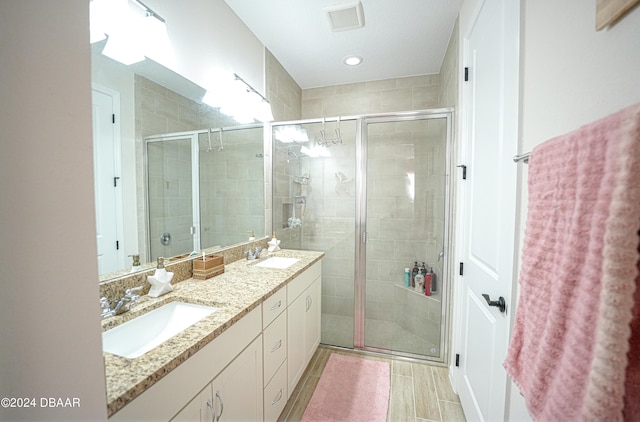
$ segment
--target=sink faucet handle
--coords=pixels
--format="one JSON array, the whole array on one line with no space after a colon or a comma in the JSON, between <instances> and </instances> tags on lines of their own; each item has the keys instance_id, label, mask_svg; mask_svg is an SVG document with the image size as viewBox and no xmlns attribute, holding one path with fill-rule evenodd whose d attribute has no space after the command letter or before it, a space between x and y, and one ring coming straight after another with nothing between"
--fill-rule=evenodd
<instances>
[{"instance_id":1,"label":"sink faucet handle","mask_svg":"<svg viewBox=\"0 0 640 422\"><path fill-rule=\"evenodd\" d=\"M109 300L105 297L101 297L100 300L101 311L104 313L110 311L110 304Z\"/></svg>"},{"instance_id":2,"label":"sink faucet handle","mask_svg":"<svg viewBox=\"0 0 640 422\"><path fill-rule=\"evenodd\" d=\"M137 295L133 295L133 293L139 291L143 289L143 286L137 286L137 287L125 289L125 296L131 297L132 296L139 296Z\"/></svg>"}]
</instances>

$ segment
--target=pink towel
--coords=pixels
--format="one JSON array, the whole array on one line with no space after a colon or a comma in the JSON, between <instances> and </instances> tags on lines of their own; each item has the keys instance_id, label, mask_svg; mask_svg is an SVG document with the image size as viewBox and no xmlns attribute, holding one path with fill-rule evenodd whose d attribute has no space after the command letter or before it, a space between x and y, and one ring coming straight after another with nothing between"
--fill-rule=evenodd
<instances>
[{"instance_id":1,"label":"pink towel","mask_svg":"<svg viewBox=\"0 0 640 422\"><path fill-rule=\"evenodd\" d=\"M533 149L529 162L529 200L520 278L520 293L511 341L504 366L524 396L530 414L537 421L613 421L622 419L624 388L637 267L637 232L640 227L640 103L566 135L548 141Z\"/></svg>"}]
</instances>

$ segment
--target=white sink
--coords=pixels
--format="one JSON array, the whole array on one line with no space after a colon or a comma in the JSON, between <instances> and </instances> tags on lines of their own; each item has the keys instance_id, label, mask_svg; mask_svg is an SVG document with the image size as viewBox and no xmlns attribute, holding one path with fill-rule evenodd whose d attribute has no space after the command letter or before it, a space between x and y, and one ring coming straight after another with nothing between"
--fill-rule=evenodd
<instances>
[{"instance_id":1,"label":"white sink","mask_svg":"<svg viewBox=\"0 0 640 422\"><path fill-rule=\"evenodd\" d=\"M255 265L257 267L269 268L282 269L286 269L294 264L300 260L296 258L276 257L271 257Z\"/></svg>"},{"instance_id":2,"label":"white sink","mask_svg":"<svg viewBox=\"0 0 640 422\"><path fill-rule=\"evenodd\" d=\"M123 324L104 332L102 336L104 351L128 358L135 358L144 354L217 310L215 307L204 306L180 302L172 302L151 311Z\"/></svg>"}]
</instances>

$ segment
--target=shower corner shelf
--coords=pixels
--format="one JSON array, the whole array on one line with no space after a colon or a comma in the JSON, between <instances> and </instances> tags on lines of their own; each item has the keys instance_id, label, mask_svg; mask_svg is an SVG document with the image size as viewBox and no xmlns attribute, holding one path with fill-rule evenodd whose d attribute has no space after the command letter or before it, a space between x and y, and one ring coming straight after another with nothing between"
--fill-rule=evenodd
<instances>
[{"instance_id":1,"label":"shower corner shelf","mask_svg":"<svg viewBox=\"0 0 640 422\"><path fill-rule=\"evenodd\" d=\"M293 179L294 182L301 185L306 185L309 183L310 177L304 176L295 176Z\"/></svg>"},{"instance_id":2,"label":"shower corner shelf","mask_svg":"<svg viewBox=\"0 0 640 422\"><path fill-rule=\"evenodd\" d=\"M412 287L407 287L402 283L394 283L394 286L403 290L430 300L440 302L440 290L433 292L431 296L427 296L422 292L416 292L414 288Z\"/></svg>"}]
</instances>

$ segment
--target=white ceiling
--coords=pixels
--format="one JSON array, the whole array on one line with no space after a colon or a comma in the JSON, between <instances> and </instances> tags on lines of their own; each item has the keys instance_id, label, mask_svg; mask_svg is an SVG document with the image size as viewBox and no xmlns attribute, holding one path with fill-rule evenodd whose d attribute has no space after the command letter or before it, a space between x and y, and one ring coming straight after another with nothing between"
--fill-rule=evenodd
<instances>
[{"instance_id":1,"label":"white ceiling","mask_svg":"<svg viewBox=\"0 0 640 422\"><path fill-rule=\"evenodd\" d=\"M302 89L392 78L439 73L449 40L462 0L361 0L364 11L365 27L336 33L332 31L324 7L346 4L354 4L353 0L225 0L238 16L274 55L296 81ZM343 64L343 59L351 54L364 57L364 63L355 67L349 67Z\"/></svg>"}]
</instances>

